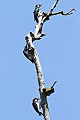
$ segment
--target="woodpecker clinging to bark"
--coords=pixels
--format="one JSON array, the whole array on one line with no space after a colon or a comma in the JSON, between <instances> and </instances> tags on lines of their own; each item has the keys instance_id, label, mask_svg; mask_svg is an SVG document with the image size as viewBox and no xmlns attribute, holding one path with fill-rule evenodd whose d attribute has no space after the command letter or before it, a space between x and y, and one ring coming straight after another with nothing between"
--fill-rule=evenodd
<instances>
[{"instance_id":1,"label":"woodpecker clinging to bark","mask_svg":"<svg viewBox=\"0 0 80 120\"><path fill-rule=\"evenodd\" d=\"M41 107L39 102L38 104L38 100L39 100L41 99L35 98L32 100L32 105L35 110L39 115L39 116L42 115L44 116L42 112L40 111L40 107Z\"/></svg>"},{"instance_id":2,"label":"woodpecker clinging to bark","mask_svg":"<svg viewBox=\"0 0 80 120\"><path fill-rule=\"evenodd\" d=\"M35 19L38 24L38 13L40 10L41 5L39 4L38 3L35 7L33 14L34 14L34 21Z\"/></svg>"}]
</instances>

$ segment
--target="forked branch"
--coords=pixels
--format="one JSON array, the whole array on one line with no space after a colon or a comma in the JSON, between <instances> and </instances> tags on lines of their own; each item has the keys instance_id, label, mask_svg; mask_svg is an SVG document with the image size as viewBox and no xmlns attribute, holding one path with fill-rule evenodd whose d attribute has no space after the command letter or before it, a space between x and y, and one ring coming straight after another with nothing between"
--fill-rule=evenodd
<instances>
[{"instance_id":1,"label":"forked branch","mask_svg":"<svg viewBox=\"0 0 80 120\"><path fill-rule=\"evenodd\" d=\"M42 30L43 28L44 21L45 23L51 16L61 14L66 16L69 15L74 14L71 12L76 11L74 8L69 11L70 12L64 13L64 11L54 12L53 11L57 4L59 0L55 0L55 1L52 7L49 12L50 13L41 12L40 7L42 6L38 4L35 7L35 9L33 13L34 13L35 20L37 24L35 28L35 32L31 32L25 37L26 41L26 46L24 48L23 52L27 59L28 59L33 63L34 63L36 70L38 80L39 90L41 101L41 106L43 110L44 118L44 120L50 120L49 108L48 107L47 96L50 96L53 92L54 94L54 86L56 82L55 80L54 84L49 88L46 88L45 86L42 70L41 65L39 59L38 54L35 47L33 43L36 40L40 40L41 38L41 37L45 36L45 35Z\"/></svg>"}]
</instances>

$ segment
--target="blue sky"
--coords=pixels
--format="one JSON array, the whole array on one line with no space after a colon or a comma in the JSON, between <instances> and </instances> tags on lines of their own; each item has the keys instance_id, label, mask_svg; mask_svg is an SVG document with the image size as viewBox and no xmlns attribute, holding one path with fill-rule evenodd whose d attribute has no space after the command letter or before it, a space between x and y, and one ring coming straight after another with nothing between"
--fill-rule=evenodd
<instances>
[{"instance_id":1,"label":"blue sky","mask_svg":"<svg viewBox=\"0 0 80 120\"><path fill-rule=\"evenodd\" d=\"M30 61L26 59L22 52L26 42L25 41L25 36L31 31L35 32L34 31L36 23L34 22L33 15L34 6L38 3L42 4L42 8L41 6L42 11L48 12L53 4L55 2L50 0L49 1L41 0L2 0L0 3L0 120L34 120L35 118L39 120L43 119L44 118L38 116L33 109L31 103L33 97L39 97L38 89L38 85L35 67L34 68L34 64L30 63ZM68 0L70 1L64 0L65 1L59 0L59 2L55 10L53 11L58 11L63 10L67 13L70 9L75 8L77 11L72 15L67 17L59 15L51 17L50 21L46 22L43 29L44 33L46 33L46 36L44 37L39 41L35 41L34 44L38 52L38 53L42 68L45 82L46 86L47 87L51 86L55 79L56 81L57 79L57 84L55 86L55 93L49 97L48 98L49 107L51 118L51 120L65 120L80 120L80 89L79 91L80 85L80 42L79 38L80 34L80 0L75 1L73 0Z\"/></svg>"}]
</instances>

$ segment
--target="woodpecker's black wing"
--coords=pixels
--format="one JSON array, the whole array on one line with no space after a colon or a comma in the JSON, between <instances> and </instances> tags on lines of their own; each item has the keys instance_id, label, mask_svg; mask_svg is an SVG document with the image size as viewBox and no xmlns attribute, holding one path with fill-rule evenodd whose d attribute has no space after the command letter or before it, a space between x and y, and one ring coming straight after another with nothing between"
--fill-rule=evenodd
<instances>
[{"instance_id":1,"label":"woodpecker's black wing","mask_svg":"<svg viewBox=\"0 0 80 120\"><path fill-rule=\"evenodd\" d=\"M34 21L35 19L38 24L38 15L39 9L35 7L33 14L34 14Z\"/></svg>"},{"instance_id":2,"label":"woodpecker's black wing","mask_svg":"<svg viewBox=\"0 0 80 120\"><path fill-rule=\"evenodd\" d=\"M38 15L34 10L33 14L34 12L34 22L35 20L38 24L38 18L37 17Z\"/></svg>"},{"instance_id":3,"label":"woodpecker's black wing","mask_svg":"<svg viewBox=\"0 0 80 120\"><path fill-rule=\"evenodd\" d=\"M37 105L36 103L32 103L32 105L35 110L39 115L40 116L44 114L38 110Z\"/></svg>"},{"instance_id":4,"label":"woodpecker's black wing","mask_svg":"<svg viewBox=\"0 0 80 120\"><path fill-rule=\"evenodd\" d=\"M40 9L40 6L42 5L38 4L35 6L35 8L33 13L34 15L34 21L35 19L38 24L38 13Z\"/></svg>"}]
</instances>

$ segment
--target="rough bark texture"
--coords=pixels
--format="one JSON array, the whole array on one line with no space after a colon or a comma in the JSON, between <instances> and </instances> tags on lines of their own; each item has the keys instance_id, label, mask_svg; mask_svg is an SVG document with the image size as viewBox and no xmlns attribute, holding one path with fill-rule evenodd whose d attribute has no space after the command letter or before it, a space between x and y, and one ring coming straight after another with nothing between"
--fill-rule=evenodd
<instances>
[{"instance_id":1,"label":"rough bark texture","mask_svg":"<svg viewBox=\"0 0 80 120\"><path fill-rule=\"evenodd\" d=\"M46 88L45 85L43 75L41 66L38 56L38 54L35 47L33 43L35 40L40 40L41 38L42 37L46 35L42 32L43 25L45 21L46 22L51 16L59 14L66 15L64 16L72 14L72 11L76 9L73 9L71 10L67 13L62 12L64 11L54 12L53 11L57 4L59 0L55 0L54 4L53 4L52 8L51 8L49 13L41 12L40 8L37 15L38 22L37 20L37 24L35 28L35 32L33 32L35 33L31 32L25 37L26 41L26 45L23 51L23 52L27 59L28 59L33 63L34 63L36 69L37 75L38 80L39 90L41 101L41 106L43 110L44 118L44 120L50 120L50 115L48 106L47 97L48 96L50 96L53 92L54 94L54 89L53 87L56 82L54 82L54 83L50 88Z\"/></svg>"},{"instance_id":2,"label":"rough bark texture","mask_svg":"<svg viewBox=\"0 0 80 120\"><path fill-rule=\"evenodd\" d=\"M41 105L43 109L43 112L45 120L50 120L50 118L48 106L47 99L44 93L43 92L43 88L45 88L45 85L42 71L40 63L36 49L35 48L34 55L35 53L35 58L34 63L36 68L38 80L39 88L40 95L41 101Z\"/></svg>"},{"instance_id":3,"label":"rough bark texture","mask_svg":"<svg viewBox=\"0 0 80 120\"><path fill-rule=\"evenodd\" d=\"M43 75L40 62L38 56L36 49L33 44L31 38L30 34L29 36L28 34L27 39L28 49L27 47L28 51L29 52L24 51L26 50L24 49L23 53L27 53L26 54L28 53L29 61L30 59L32 63L32 60L35 65L37 74L37 75L39 87L40 96L41 100L41 104L43 111L44 115L44 119L46 120L50 120L49 110L48 107L47 98L43 92L43 88L45 88L45 83L44 82Z\"/></svg>"}]
</instances>

